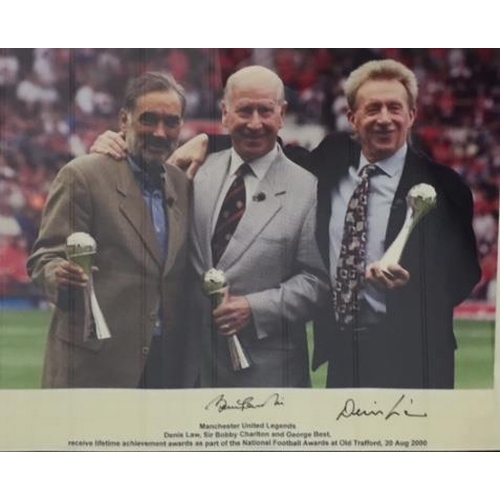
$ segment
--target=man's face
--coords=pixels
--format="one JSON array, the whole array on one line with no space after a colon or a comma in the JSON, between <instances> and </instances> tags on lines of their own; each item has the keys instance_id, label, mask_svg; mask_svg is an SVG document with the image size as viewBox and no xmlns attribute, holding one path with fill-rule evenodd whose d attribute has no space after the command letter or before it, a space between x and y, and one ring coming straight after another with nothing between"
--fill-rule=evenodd
<instances>
[{"instance_id":1,"label":"man's face","mask_svg":"<svg viewBox=\"0 0 500 500\"><path fill-rule=\"evenodd\" d=\"M355 102L355 109L348 111L348 118L361 143L363 153L369 161L374 162L379 161L392 155L406 142L410 130L415 118L415 110L409 107L408 95L404 86L396 80L368 80L357 91Z\"/></svg>"},{"instance_id":2,"label":"man's face","mask_svg":"<svg viewBox=\"0 0 500 500\"><path fill-rule=\"evenodd\" d=\"M269 85L253 83L253 84L240 82L238 85L234 85L227 99L222 105L222 122L231 135L233 147L243 160L252 161L265 155L275 146L279 130L283 125L284 114L286 109L286 103L279 103L276 89Z\"/></svg>"},{"instance_id":3,"label":"man's face","mask_svg":"<svg viewBox=\"0 0 500 500\"><path fill-rule=\"evenodd\" d=\"M122 111L121 116L121 129L125 134L128 152L139 161L148 164L155 162L163 163L177 147L178 139L182 124L182 105L178 95L174 90L166 91L150 92L139 97L136 101L134 109L128 112Z\"/></svg>"}]
</instances>

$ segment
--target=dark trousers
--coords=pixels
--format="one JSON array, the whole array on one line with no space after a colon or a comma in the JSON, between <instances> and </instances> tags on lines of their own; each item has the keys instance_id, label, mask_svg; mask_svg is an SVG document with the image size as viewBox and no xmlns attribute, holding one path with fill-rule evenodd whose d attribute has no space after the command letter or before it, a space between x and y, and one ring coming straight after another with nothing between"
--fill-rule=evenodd
<instances>
[{"instance_id":1,"label":"dark trousers","mask_svg":"<svg viewBox=\"0 0 500 500\"><path fill-rule=\"evenodd\" d=\"M422 334L413 332L411 328L395 331L384 324L336 332L327 374L327 387L427 388L454 388L454 349L445 349L429 348L427 342L422 341Z\"/></svg>"},{"instance_id":2,"label":"dark trousers","mask_svg":"<svg viewBox=\"0 0 500 500\"><path fill-rule=\"evenodd\" d=\"M169 363L165 354L167 350L163 347L165 341L163 336L153 336L152 339L149 350L148 358L138 385L138 388L168 388L173 386L172 376L170 371Z\"/></svg>"}]
</instances>

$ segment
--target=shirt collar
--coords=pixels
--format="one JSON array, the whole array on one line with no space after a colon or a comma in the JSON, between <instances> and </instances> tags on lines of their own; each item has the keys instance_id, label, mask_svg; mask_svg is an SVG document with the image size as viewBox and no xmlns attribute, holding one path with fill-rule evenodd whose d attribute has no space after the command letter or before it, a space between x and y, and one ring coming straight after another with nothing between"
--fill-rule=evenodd
<instances>
[{"instance_id":1,"label":"shirt collar","mask_svg":"<svg viewBox=\"0 0 500 500\"><path fill-rule=\"evenodd\" d=\"M137 163L131 155L127 155L127 161L135 178L138 180L143 188L150 190L158 189L160 185L156 184L150 174L144 169L140 167L138 163ZM160 170L164 169L161 165Z\"/></svg>"},{"instance_id":2,"label":"shirt collar","mask_svg":"<svg viewBox=\"0 0 500 500\"><path fill-rule=\"evenodd\" d=\"M127 161L131 169L134 174L139 174L143 171L141 169L134 159L129 155L127 155Z\"/></svg>"},{"instance_id":3,"label":"shirt collar","mask_svg":"<svg viewBox=\"0 0 500 500\"><path fill-rule=\"evenodd\" d=\"M406 141L394 154L380 161L374 162L380 170L384 172L387 176L392 177L397 175L401 173L403 169L405 159L408 147ZM358 174L365 165L372 163L367 160L363 153L361 153L358 168Z\"/></svg>"},{"instance_id":4,"label":"shirt collar","mask_svg":"<svg viewBox=\"0 0 500 500\"><path fill-rule=\"evenodd\" d=\"M260 180L264 178L269 168L278 155L278 144L272 150L265 155L251 162L246 162L251 168L254 175ZM230 165L229 170L229 176L235 175L237 170L244 161L236 151L231 147Z\"/></svg>"}]
</instances>

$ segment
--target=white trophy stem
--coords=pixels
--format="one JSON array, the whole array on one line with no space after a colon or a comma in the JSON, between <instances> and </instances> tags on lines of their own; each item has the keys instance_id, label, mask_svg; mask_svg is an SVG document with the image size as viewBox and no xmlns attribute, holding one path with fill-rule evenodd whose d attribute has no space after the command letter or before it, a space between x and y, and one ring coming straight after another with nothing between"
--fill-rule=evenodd
<instances>
[{"instance_id":1,"label":"white trophy stem","mask_svg":"<svg viewBox=\"0 0 500 500\"><path fill-rule=\"evenodd\" d=\"M250 364L244 352L240 342L236 335L232 335L227 339L229 351L231 359L232 366L234 370L240 370L245 369L250 367Z\"/></svg>"},{"instance_id":2,"label":"white trophy stem","mask_svg":"<svg viewBox=\"0 0 500 500\"><path fill-rule=\"evenodd\" d=\"M404 223L397 237L386 251L379 263L382 270L388 271L388 266L398 264L405 246L413 228L418 219L414 218L413 208L408 207Z\"/></svg>"},{"instance_id":3,"label":"white trophy stem","mask_svg":"<svg viewBox=\"0 0 500 500\"><path fill-rule=\"evenodd\" d=\"M237 371L249 368L251 364L236 334L231 336L227 337L227 343L230 355L231 365L234 371ZM222 303L224 295L228 288L229 287L225 287L213 291L209 294L213 299L213 307L216 307Z\"/></svg>"},{"instance_id":4,"label":"white trophy stem","mask_svg":"<svg viewBox=\"0 0 500 500\"><path fill-rule=\"evenodd\" d=\"M96 329L96 335L97 339L101 340L111 338L111 335L105 319L97 300L94 290L92 279L90 279L88 285L90 289L90 295L91 309Z\"/></svg>"}]
</instances>

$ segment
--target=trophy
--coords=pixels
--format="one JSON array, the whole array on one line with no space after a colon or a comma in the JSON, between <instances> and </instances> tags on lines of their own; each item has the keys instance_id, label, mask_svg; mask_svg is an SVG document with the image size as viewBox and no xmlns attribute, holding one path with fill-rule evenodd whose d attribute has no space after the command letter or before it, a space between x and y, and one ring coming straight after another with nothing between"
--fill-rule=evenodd
<instances>
[{"instance_id":1,"label":"trophy","mask_svg":"<svg viewBox=\"0 0 500 500\"><path fill-rule=\"evenodd\" d=\"M227 281L223 271L212 268L203 275L203 291L210 297L212 305L212 310L218 307L222 302L224 294L228 287ZM232 367L234 371L246 369L250 367L250 362L236 334L227 337L228 346Z\"/></svg>"},{"instance_id":2,"label":"trophy","mask_svg":"<svg viewBox=\"0 0 500 500\"><path fill-rule=\"evenodd\" d=\"M93 237L86 233L82 232L76 232L67 237L66 244L66 253L68 260L82 267L89 280L87 287L84 293L85 301L85 316L84 321L87 326L90 326L93 317L97 339L107 339L111 337L106 321L98 303L94 290L92 272L92 265L97 246Z\"/></svg>"},{"instance_id":3,"label":"trophy","mask_svg":"<svg viewBox=\"0 0 500 500\"><path fill-rule=\"evenodd\" d=\"M388 266L394 264L398 264L407 241L412 231L422 217L436 206L436 190L429 184L422 183L412 187L409 191L406 198L407 204L407 211L404 223L398 235L379 262L383 272L390 275L388 270Z\"/></svg>"}]
</instances>

